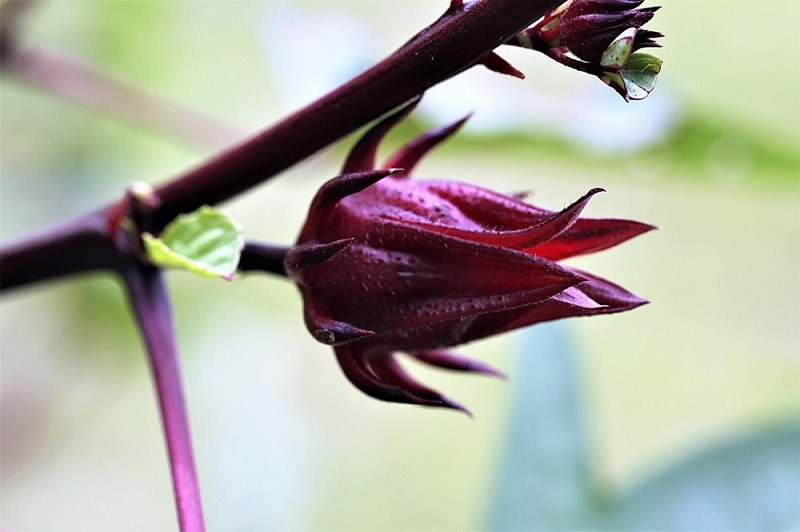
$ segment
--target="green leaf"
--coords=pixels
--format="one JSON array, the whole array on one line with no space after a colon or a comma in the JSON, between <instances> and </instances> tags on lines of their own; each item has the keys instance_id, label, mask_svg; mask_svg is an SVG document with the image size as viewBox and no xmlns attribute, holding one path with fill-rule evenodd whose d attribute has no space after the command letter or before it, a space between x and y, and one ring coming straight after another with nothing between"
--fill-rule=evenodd
<instances>
[{"instance_id":1,"label":"green leaf","mask_svg":"<svg viewBox=\"0 0 800 532\"><path fill-rule=\"evenodd\" d=\"M600 65L607 70L617 70L623 67L631 52L636 34L636 28L629 28L621 33L609 46L603 54L600 61Z\"/></svg>"},{"instance_id":2,"label":"green leaf","mask_svg":"<svg viewBox=\"0 0 800 532\"><path fill-rule=\"evenodd\" d=\"M676 464L637 486L616 503L616 511L609 515L608 528L618 530L796 530L800 523L800 424L792 421L786 425L715 445Z\"/></svg>"},{"instance_id":3,"label":"green leaf","mask_svg":"<svg viewBox=\"0 0 800 532\"><path fill-rule=\"evenodd\" d=\"M490 505L489 519L484 528L490 530L586 530L595 520L591 484L591 474L579 374L576 370L577 354L566 323L555 322L540 325L517 336L527 348L517 362L514 373L515 395L500 467Z\"/></svg>"},{"instance_id":4,"label":"green leaf","mask_svg":"<svg viewBox=\"0 0 800 532\"><path fill-rule=\"evenodd\" d=\"M630 55L620 71L620 75L624 78L628 95L631 100L640 100L645 98L655 87L663 62L660 58L644 53L635 53Z\"/></svg>"},{"instance_id":5,"label":"green leaf","mask_svg":"<svg viewBox=\"0 0 800 532\"><path fill-rule=\"evenodd\" d=\"M601 491L594 479L576 362L577 353L570 341L566 325L557 322L537 326L521 335L527 348L535 351L519 358L515 374L516 389L501 461L489 507L489 517L486 529L497 530L797 530L800 526L800 424L795 420L737 438L718 442L666 467L620 495Z\"/></svg>"},{"instance_id":6,"label":"green leaf","mask_svg":"<svg viewBox=\"0 0 800 532\"><path fill-rule=\"evenodd\" d=\"M625 71L645 73L655 74L659 74L664 60L646 53L637 52L630 55L624 64L622 70Z\"/></svg>"},{"instance_id":7,"label":"green leaf","mask_svg":"<svg viewBox=\"0 0 800 532\"><path fill-rule=\"evenodd\" d=\"M663 62L660 58L644 53L633 53L627 59L620 69L607 71L601 76L601 80L613 88L628 101L633 100L641 100L647 97L655 87Z\"/></svg>"},{"instance_id":8,"label":"green leaf","mask_svg":"<svg viewBox=\"0 0 800 532\"><path fill-rule=\"evenodd\" d=\"M629 101L628 93L626 83L622 76L620 74L613 72L606 72L600 79L605 83L610 86L621 95L628 101Z\"/></svg>"},{"instance_id":9,"label":"green leaf","mask_svg":"<svg viewBox=\"0 0 800 532\"><path fill-rule=\"evenodd\" d=\"M205 205L196 211L179 216L166 227L158 238L148 233L141 234L148 257L155 266L183 269L207 277L221 277L227 280L232 279L238 265L244 240L241 227L233 218L221 211Z\"/></svg>"}]
</instances>

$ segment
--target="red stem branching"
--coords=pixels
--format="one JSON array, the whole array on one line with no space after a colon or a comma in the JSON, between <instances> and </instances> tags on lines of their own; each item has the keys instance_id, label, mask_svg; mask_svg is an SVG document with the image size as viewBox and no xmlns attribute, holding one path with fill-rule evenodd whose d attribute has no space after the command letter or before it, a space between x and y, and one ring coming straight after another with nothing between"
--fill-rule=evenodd
<instances>
[{"instance_id":1,"label":"red stem branching","mask_svg":"<svg viewBox=\"0 0 800 532\"><path fill-rule=\"evenodd\" d=\"M180 213L193 210L204 204L211 204L226 200L266 180L362 126L421 94L429 88L476 64L487 54L527 27L548 11L560 4L560 0L481 0L466 7L455 7L382 62L265 131L157 189L161 205L155 216L156 224L164 224Z\"/></svg>"},{"instance_id":2,"label":"red stem branching","mask_svg":"<svg viewBox=\"0 0 800 532\"><path fill-rule=\"evenodd\" d=\"M126 257L109 237L108 224L108 209L95 212L52 228L45 229L0 249L0 289L7 290L77 273L99 270L110 270L119 271L127 261Z\"/></svg>"},{"instance_id":3,"label":"red stem branching","mask_svg":"<svg viewBox=\"0 0 800 532\"><path fill-rule=\"evenodd\" d=\"M138 234L131 224L147 220L148 230L158 231L177 215L207 204L218 204L252 188L362 126L423 93L427 89L480 62L483 57L560 4L562 0L478 0L464 6L460 0L452 0L446 14L383 61L327 95L252 138L216 156L204 164L156 188L146 205L133 203L130 193L116 204L0 248L0 291L85 271L110 270L119 274L125 282L131 304L149 355L167 443L180 530L204 530L204 523L170 307L161 272L143 263L137 251ZM16 14L0 25L1 61L40 85L58 91L80 79L91 81L92 91L69 93L76 98L101 94L115 83L80 64L20 51L16 38L24 1L4 4L4 14ZM282 275L286 249L248 243L243 253L241 269L266 269Z\"/></svg>"},{"instance_id":4,"label":"red stem branching","mask_svg":"<svg viewBox=\"0 0 800 532\"><path fill-rule=\"evenodd\" d=\"M421 94L426 90L479 62L484 56L560 4L560 0L479 0L463 6L455 1L444 15L386 59L327 95L252 138L212 158L204 164L156 188L159 206L153 214L154 228L161 228L180 213L191 211L205 204L217 204L248 190L405 102ZM48 239L40 237L35 243L26 238L0 250L0 289L21 286L71 273L108 267L109 258L98 252L80 259L65 256L75 254L88 255L83 246L62 248L60 256L74 267L65 270L51 261L40 265L38 275L28 277L23 268L38 260ZM81 229L74 221L53 230L63 235L60 242L70 239L62 234ZM111 215L113 207L98 212ZM116 236L108 233L105 238L113 240Z\"/></svg>"}]
</instances>

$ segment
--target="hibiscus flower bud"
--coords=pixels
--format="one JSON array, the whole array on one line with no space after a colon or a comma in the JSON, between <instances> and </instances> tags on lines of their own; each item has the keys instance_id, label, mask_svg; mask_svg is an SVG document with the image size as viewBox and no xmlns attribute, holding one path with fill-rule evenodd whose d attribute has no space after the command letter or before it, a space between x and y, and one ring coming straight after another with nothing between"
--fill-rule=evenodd
<instances>
[{"instance_id":1,"label":"hibiscus flower bud","mask_svg":"<svg viewBox=\"0 0 800 532\"><path fill-rule=\"evenodd\" d=\"M633 28L639 28L651 19L659 7L638 8L643 0L572 0L560 16L557 28L559 46L565 46L577 57L591 63L598 63L609 46L623 31ZM654 32L642 34L635 44L633 50L648 46L658 46L652 39Z\"/></svg>"},{"instance_id":2,"label":"hibiscus flower bud","mask_svg":"<svg viewBox=\"0 0 800 532\"><path fill-rule=\"evenodd\" d=\"M570 0L545 16L537 23L509 40L506 44L537 50L566 66L596 76L615 90L627 101L644 99L654 88L663 62L659 58L637 51L643 48L660 47L656 39L663 37L662 33L641 29L660 7L639 8L644 0ZM484 59L484 64L495 70L506 73L512 73L508 67L503 67L492 55Z\"/></svg>"},{"instance_id":3,"label":"hibiscus flower bud","mask_svg":"<svg viewBox=\"0 0 800 532\"><path fill-rule=\"evenodd\" d=\"M422 362L442 368L498 375L497 370L447 351L450 347L540 322L568 317L610 313L632 309L646 302L611 282L558 263L560 259L605 249L652 229L649 225L626 220L578 218L583 208L600 189L593 189L565 209L555 212L533 206L512 195L501 194L469 184L443 180L415 180L409 175L414 165L427 151L456 131L463 122L425 134L398 151L383 167L375 170L375 154L382 136L411 110L409 106L378 124L357 143L344 166L344 174L325 183L316 194L297 243L287 254L284 268L298 286L303 297L306 326L317 341L332 345L346 378L365 393L380 400L465 410L462 406L415 381L397 362L395 354L402 352Z\"/></svg>"}]
</instances>

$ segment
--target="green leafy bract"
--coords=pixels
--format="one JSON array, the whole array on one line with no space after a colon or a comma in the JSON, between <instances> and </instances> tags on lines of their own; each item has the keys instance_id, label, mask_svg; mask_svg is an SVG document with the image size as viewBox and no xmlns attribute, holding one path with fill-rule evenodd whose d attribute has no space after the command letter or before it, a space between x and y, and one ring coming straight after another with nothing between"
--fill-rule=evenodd
<instances>
[{"instance_id":1,"label":"green leafy bract","mask_svg":"<svg viewBox=\"0 0 800 532\"><path fill-rule=\"evenodd\" d=\"M620 73L625 80L630 98L636 100L645 98L655 87L658 75L660 72L663 61L659 58L645 53L635 53L630 55L628 59L623 66Z\"/></svg>"},{"instance_id":2,"label":"green leafy bract","mask_svg":"<svg viewBox=\"0 0 800 532\"><path fill-rule=\"evenodd\" d=\"M244 240L241 227L233 218L221 211L205 205L196 211L179 216L166 227L159 237L143 232L142 237L148 257L155 266L183 269L207 277L220 277L227 280L232 279L238 265Z\"/></svg>"},{"instance_id":3,"label":"green leafy bract","mask_svg":"<svg viewBox=\"0 0 800 532\"><path fill-rule=\"evenodd\" d=\"M634 100L641 100L647 97L655 87L663 62L660 58L644 53L632 53L627 59L620 69L616 72L605 72L601 79L620 93L627 101Z\"/></svg>"},{"instance_id":4,"label":"green leafy bract","mask_svg":"<svg viewBox=\"0 0 800 532\"><path fill-rule=\"evenodd\" d=\"M629 56L632 50L637 29L633 28L629 28L621 33L604 52L600 61L600 65L605 69L612 70L617 70L623 67Z\"/></svg>"}]
</instances>

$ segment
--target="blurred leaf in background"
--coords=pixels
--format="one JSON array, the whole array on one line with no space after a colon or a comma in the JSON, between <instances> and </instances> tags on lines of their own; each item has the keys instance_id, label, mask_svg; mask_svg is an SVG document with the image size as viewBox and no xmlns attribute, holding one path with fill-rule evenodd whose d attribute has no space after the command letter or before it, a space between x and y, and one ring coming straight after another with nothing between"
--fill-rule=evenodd
<instances>
[{"instance_id":1,"label":"blurred leaf in background","mask_svg":"<svg viewBox=\"0 0 800 532\"><path fill-rule=\"evenodd\" d=\"M588 414L581 392L575 347L569 337L569 328L560 323L544 325L526 333L522 339L525 346L515 370L516 392L487 528L493 530L796 530L800 525L800 418L777 426L766 427L750 434L724 438L677 460L619 494L599 485L593 471L592 447L586 427Z\"/></svg>"}]
</instances>

